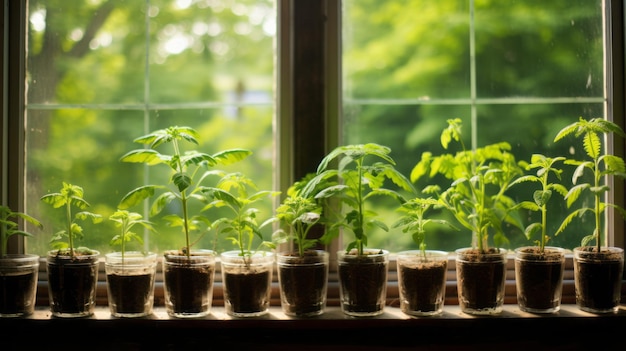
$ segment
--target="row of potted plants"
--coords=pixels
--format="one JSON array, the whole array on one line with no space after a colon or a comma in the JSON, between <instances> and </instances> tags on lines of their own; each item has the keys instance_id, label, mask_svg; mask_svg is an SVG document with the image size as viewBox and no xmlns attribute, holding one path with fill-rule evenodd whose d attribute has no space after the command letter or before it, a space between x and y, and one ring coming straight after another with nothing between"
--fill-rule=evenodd
<instances>
[{"instance_id":1,"label":"row of potted plants","mask_svg":"<svg viewBox=\"0 0 626 351\"><path fill-rule=\"evenodd\" d=\"M625 136L618 126L601 118L582 119L564 128L555 138L556 142L569 135L581 137L589 160L582 161L534 154L529 163L516 161L506 141L467 151L463 144L461 121L450 119L440 138L445 149L455 140L462 150L437 156L425 152L408 178L397 170L389 148L374 143L339 146L322 159L316 172L293 184L272 217L260 223L254 203L280 193L256 189L254 182L243 174L224 172L213 167L242 161L252 153L245 149L229 149L212 155L193 150L184 152L182 142L198 143L199 134L191 127L171 127L134 139L145 147L125 153L120 161L167 166L172 176L168 185L144 185L127 193L110 219L120 228L110 242L121 250L105 255L109 304L112 315L126 318L151 314L157 254L126 250L126 242L143 240L134 227L153 231L152 223L130 209L154 196L149 216L160 214L171 203L176 201L181 213L169 213L162 218L171 226L181 228L185 242L181 249L165 250L162 257L166 313L176 318L195 318L210 314L216 258L221 261L226 313L238 317L259 316L268 313L273 266L276 261L283 311L291 316L311 316L323 313L326 301L329 253L318 248L344 233L353 239L337 256L341 311L352 316L375 316L384 312L389 252L382 248L368 248L368 234L372 226L390 230L368 204L383 196L398 202L399 220L391 225L411 235L419 249L397 253L398 275L401 308L404 313L423 317L442 313L449 253L427 249L426 238L428 225L462 226L473 232L472 246L455 250L457 285L460 308L468 314L498 314L502 310L507 256L504 224L522 228L530 241L540 234L534 245L515 249L515 265L518 303L522 311L548 313L559 311L565 249L548 246L551 235L546 231L547 203L558 192L570 208L584 191L591 191L595 199L593 207L582 206L570 213L554 236L563 231L570 223L587 214L593 214L596 229L573 251L577 304L585 311L600 313L616 311L619 305L623 267L623 250L602 244L602 215L609 205L623 215L625 210L603 200L609 189L603 179L608 176L626 177L623 159L602 153L602 137L611 133ZM102 217L89 211L81 187L64 183L60 192L46 195L41 200L64 211L68 226L54 235L54 245L47 258L51 314L63 317L87 316L93 314L99 252L75 245L75 238L83 235L78 220L102 221ZM2 251L0 293L4 294L1 316L17 316L32 313L35 293L17 299L17 291L36 285L37 257L29 263L5 264L11 256ZM211 230L229 238L236 249L222 253L194 248L194 234ZM28 235L11 219L21 218L39 226L37 219L2 207L2 250L11 234ZM537 182L540 186L531 200L518 202L507 196L507 190L524 182ZM10 293L5 291L9 279L22 266L30 267L28 283ZM442 176L451 181L447 190L431 185L418 192L413 186L420 178ZM520 209L541 212L541 222L524 226L515 214ZM562 164L576 167L570 190L561 181ZM430 217L431 209L450 211L457 223ZM211 221L203 212L218 208L229 211L230 215ZM277 222L271 241L264 240L261 229ZM203 204L201 215L188 213L190 201ZM577 184L585 172L593 173L594 184ZM315 238L309 235L314 227L323 227L323 236ZM172 155L156 151L163 144L171 145ZM288 249L276 253L277 244ZM211 178L215 180L211 186L205 185ZM74 207L82 211L73 214Z\"/></svg>"}]
</instances>

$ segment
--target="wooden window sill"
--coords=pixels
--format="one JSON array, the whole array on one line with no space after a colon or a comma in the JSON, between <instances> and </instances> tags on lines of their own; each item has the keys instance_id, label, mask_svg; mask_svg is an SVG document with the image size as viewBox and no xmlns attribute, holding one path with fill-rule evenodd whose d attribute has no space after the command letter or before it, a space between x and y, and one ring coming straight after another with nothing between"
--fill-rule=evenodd
<instances>
[{"instance_id":1,"label":"wooden window sill","mask_svg":"<svg viewBox=\"0 0 626 351\"><path fill-rule=\"evenodd\" d=\"M472 316L462 313L458 305L445 306L443 315L432 317L411 317L404 314L396 307L386 307L383 314L375 317L355 318L343 314L338 306L329 306L321 316L310 318L293 318L285 315L278 306L272 306L269 315L253 318L234 318L227 315L222 306L213 306L210 315L197 319L185 319L169 318L163 306L157 306L151 316L140 318L116 318L111 316L107 306L98 306L91 317L71 319L52 317L47 307L39 306L33 315L25 318L0 318L0 329L4 333L0 345L8 339L9 345L21 348L28 346L49 346L59 342L60 349L68 337L81 339L93 337L97 343L97 350L176 350L195 346L224 345L237 350L253 347L257 350L279 350L283 347L298 347L299 351L329 347L350 346L349 350L365 349L370 350L385 349L402 350L430 346L437 350L457 350L475 346L506 346L508 350L527 350L534 347L558 346L554 350L576 350L591 346L596 349L613 348L626 345L623 335L626 325L626 305L622 305L616 314L596 315L579 310L575 304L564 304L558 313L543 315L521 312L516 304L507 304L499 316ZM14 349L1 347L4 351Z\"/></svg>"}]
</instances>

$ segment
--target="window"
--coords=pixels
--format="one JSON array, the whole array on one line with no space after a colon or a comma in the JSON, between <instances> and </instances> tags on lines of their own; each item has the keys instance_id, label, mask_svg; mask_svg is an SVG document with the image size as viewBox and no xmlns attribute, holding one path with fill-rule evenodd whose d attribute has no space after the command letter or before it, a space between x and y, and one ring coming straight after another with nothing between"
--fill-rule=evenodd
<instances>
[{"instance_id":1,"label":"window","mask_svg":"<svg viewBox=\"0 0 626 351\"><path fill-rule=\"evenodd\" d=\"M249 171L268 176L258 183L265 188L278 184L280 188L315 168L323 155L336 144L372 141L388 145L404 171L408 172L424 149L440 150L438 136L448 117L463 117L468 128L467 136L475 146L507 139L520 149L519 159L527 159L538 143L542 152L552 151L551 139L560 126L581 116L605 116L624 126L622 5L620 1L515 1L506 3L481 0L420 1L406 2L308 0L224 1L57 1L28 1L28 37L25 5L5 0L3 95L2 201L40 217L39 197L45 192L58 190L63 179L82 185L95 210L111 211L126 191L144 180L144 171L118 162L119 156L134 147L132 139L158 127L176 124L195 124L218 149L254 142L256 158ZM84 40L86 49L101 55L66 54L63 60L45 56L39 64L31 60L43 49L43 34L55 26L66 33L51 38L63 51ZM447 250L466 245L470 236L442 234L442 241L430 244ZM609 234L613 244L624 247L623 219L610 214L609 223L617 231ZM225 24L210 22L225 15L232 36L208 44L201 39L224 33ZM396 250L411 244L397 234L388 242L373 243ZM240 51L243 61L220 61L220 54L229 55L227 48ZM54 23L46 23L59 8L73 15ZM47 245L48 233L42 233L40 243L28 241L40 253ZM608 146L618 155L624 155L624 145L609 140ZM618 182L612 196L623 205L623 186ZM91 33L85 23L100 20L101 31ZM109 235L97 235L96 245L107 248ZM45 65L60 65L38 73L34 70ZM576 234L567 236L570 247L578 240ZM270 161L275 149L279 158L275 165ZM30 61L24 66L27 41ZM67 77L50 74L59 70L67 72ZM89 186L91 179L105 185ZM277 115L274 139L272 120ZM234 37L243 41L234 47ZM238 117L246 122L234 125ZM29 89L23 86L26 75Z\"/></svg>"},{"instance_id":2,"label":"window","mask_svg":"<svg viewBox=\"0 0 626 351\"><path fill-rule=\"evenodd\" d=\"M189 125L203 135L198 150L211 154L230 148L246 148L254 151L253 155L233 168L248 175L255 174L254 180L261 189L272 189L273 149L272 122L274 115L274 42L276 19L273 1L193 1L183 0L117 1L63 1L57 2L29 0L28 32L26 120L26 210L44 221L45 230L27 242L31 251L44 256L49 247L50 235L65 226L64 217L60 211L38 200L46 193L60 191L63 181L83 187L90 211L101 214L106 220L98 225L83 224L85 237L78 243L105 253L114 249L107 244L116 231L108 219L125 193L143 184L167 184L170 175L164 168L125 163L118 161L124 153L143 146L132 142L137 137L171 125ZM155 215L156 233L148 235L144 241L147 250L157 252L184 246L184 240L179 227L171 228ZM230 242L195 233L196 246L221 251L232 248ZM272 208L268 198L260 215L270 217ZM148 215L140 205L130 210ZM192 210L197 214L203 204L196 204ZM185 149L195 144L180 145Z\"/></svg>"},{"instance_id":3,"label":"window","mask_svg":"<svg viewBox=\"0 0 626 351\"><path fill-rule=\"evenodd\" d=\"M502 141L509 142L517 160L530 161L531 154L566 155L571 151L572 158L584 158L581 141L572 139L557 143L552 142L559 130L580 117L612 117L606 106L611 103L605 75L611 72L611 67L605 67L604 1L511 1L503 2L480 0L381 2L376 1L344 0L343 5L343 126L342 140L346 143L376 142L391 147L393 155L403 173L408 174L426 150L438 155L446 152L438 139L449 118L462 118L466 145L477 147ZM451 251L470 244L471 233L442 228L427 239L430 247ZM573 248L580 244L582 237L593 232L587 223L571 227L554 238L550 245ZM411 236L400 233L392 235L370 235L370 246L391 248L394 252L411 245ZM569 211L562 201L551 201L549 231L555 232ZM528 200L537 185L528 183L512 189L507 193L518 200ZM507 231L511 249L529 244L522 231L513 228ZM420 190L433 183L429 178L415 185ZM393 213L383 212L388 222L392 224ZM562 179L571 179L571 169L566 169ZM443 181L438 183L444 190L448 184Z\"/></svg>"}]
</instances>

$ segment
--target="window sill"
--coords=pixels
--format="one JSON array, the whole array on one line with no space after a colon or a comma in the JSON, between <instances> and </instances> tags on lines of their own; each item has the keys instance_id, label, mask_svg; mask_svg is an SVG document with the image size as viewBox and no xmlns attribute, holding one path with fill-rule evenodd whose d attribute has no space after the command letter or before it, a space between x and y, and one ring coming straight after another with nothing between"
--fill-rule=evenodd
<instances>
[{"instance_id":1,"label":"window sill","mask_svg":"<svg viewBox=\"0 0 626 351\"><path fill-rule=\"evenodd\" d=\"M372 350L387 348L401 349L429 345L439 350L456 350L460 347L506 345L508 350L553 345L559 350L574 350L605 345L614 348L616 343L626 344L621 334L626 323L626 305L622 304L617 314L597 315L580 311L576 305L564 304L558 313L546 315L531 314L520 311L516 304L506 304L501 315L476 317L462 313L458 305L445 306L444 314L434 317L411 317L404 314L396 307L386 307L383 315L366 318L355 318L344 315L338 306L329 306L321 316L310 318L294 318L286 316L279 307L272 306L269 315L253 318L234 318L227 315L222 306L213 306L211 315L198 319L182 319L170 318L162 306L155 307L153 315L144 318L122 319L111 317L107 306L98 306L93 316L88 318L66 319L52 317L47 307L39 306L31 317L13 319L7 318L0 319L0 328L4 335L10 335L9 345L22 348L29 346L52 346L56 343L64 344L68 329L73 337L83 340L91 335L97 340L99 350L136 350L145 348L175 350L194 346L225 345L232 347L254 347L258 350L270 349L279 350L283 347L298 347L300 351L325 347L351 346L350 350L365 348ZM603 340L603 336L614 336L609 340Z\"/></svg>"}]
</instances>

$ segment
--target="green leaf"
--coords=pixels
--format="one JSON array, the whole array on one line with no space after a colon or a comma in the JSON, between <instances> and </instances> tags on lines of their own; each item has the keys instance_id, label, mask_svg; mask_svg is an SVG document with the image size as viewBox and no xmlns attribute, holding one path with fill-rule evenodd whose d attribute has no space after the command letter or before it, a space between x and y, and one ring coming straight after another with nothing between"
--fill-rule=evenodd
<instances>
[{"instance_id":1,"label":"green leaf","mask_svg":"<svg viewBox=\"0 0 626 351\"><path fill-rule=\"evenodd\" d=\"M154 195L156 189L164 187L160 186L150 185L146 185L137 188L131 191L124 196L118 205L118 209L124 210L128 209L140 203L144 200Z\"/></svg>"},{"instance_id":2,"label":"green leaf","mask_svg":"<svg viewBox=\"0 0 626 351\"><path fill-rule=\"evenodd\" d=\"M42 196L40 200L44 202L45 203L52 205L53 208L58 208L64 206L67 202L67 201L66 197L59 193L53 193Z\"/></svg>"},{"instance_id":3,"label":"green leaf","mask_svg":"<svg viewBox=\"0 0 626 351\"><path fill-rule=\"evenodd\" d=\"M171 192L165 192L157 197L151 206L149 216L153 217L160 213L171 201L177 198L176 194L175 194Z\"/></svg>"},{"instance_id":4,"label":"green leaf","mask_svg":"<svg viewBox=\"0 0 626 351\"><path fill-rule=\"evenodd\" d=\"M94 223L99 223L103 221L103 217L99 214L97 214L85 211L81 211L83 212L76 213L75 217L78 219L83 220L92 219L90 220Z\"/></svg>"},{"instance_id":5,"label":"green leaf","mask_svg":"<svg viewBox=\"0 0 626 351\"><path fill-rule=\"evenodd\" d=\"M566 202L568 208L578 199L581 194L583 190L588 188L591 186L588 184L581 184L573 187L569 190L565 197Z\"/></svg>"},{"instance_id":6,"label":"green leaf","mask_svg":"<svg viewBox=\"0 0 626 351\"><path fill-rule=\"evenodd\" d=\"M192 182L192 180L190 176L189 176L185 173L178 172L173 174L171 179L174 184L177 188L179 192L183 192L191 186Z\"/></svg>"},{"instance_id":7,"label":"green leaf","mask_svg":"<svg viewBox=\"0 0 626 351\"><path fill-rule=\"evenodd\" d=\"M530 240L534 235L537 232L541 232L542 226L540 223L533 223L528 226L527 226L525 230L525 234L526 238Z\"/></svg>"},{"instance_id":8,"label":"green leaf","mask_svg":"<svg viewBox=\"0 0 626 351\"><path fill-rule=\"evenodd\" d=\"M252 154L252 151L245 149L231 149L222 151L216 153L212 156L216 161L218 163L223 165L227 165L235 163L243 160Z\"/></svg>"},{"instance_id":9,"label":"green leaf","mask_svg":"<svg viewBox=\"0 0 626 351\"><path fill-rule=\"evenodd\" d=\"M187 151L184 155L180 157L180 161L186 166L195 165L199 165L204 162L209 166L213 166L218 162L210 155L205 153L201 153L194 150L195 151Z\"/></svg>"},{"instance_id":10,"label":"green leaf","mask_svg":"<svg viewBox=\"0 0 626 351\"><path fill-rule=\"evenodd\" d=\"M120 161L124 162L133 163L142 163L150 166L169 162L171 158L169 156L163 155L154 150L148 149L136 149L138 150L133 150L127 153L120 158Z\"/></svg>"}]
</instances>

